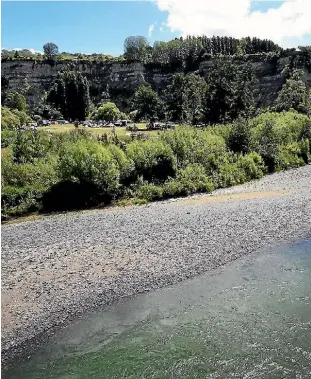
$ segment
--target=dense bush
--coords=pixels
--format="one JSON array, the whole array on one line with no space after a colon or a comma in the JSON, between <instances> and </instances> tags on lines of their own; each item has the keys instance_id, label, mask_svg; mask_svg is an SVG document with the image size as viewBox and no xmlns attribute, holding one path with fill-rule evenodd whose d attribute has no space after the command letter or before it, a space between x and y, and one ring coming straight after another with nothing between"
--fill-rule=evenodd
<instances>
[{"instance_id":1,"label":"dense bush","mask_svg":"<svg viewBox=\"0 0 311 379\"><path fill-rule=\"evenodd\" d=\"M311 119L292 111L285 113L264 113L249 121L239 119L232 125L223 125L208 127L202 130L191 127L181 127L165 132L155 139L135 141L117 145L112 142L99 142L92 133L82 130L74 130L68 133L50 135L44 132L18 132L6 130L2 132L3 140L7 146L2 155L2 218L25 214L35 211L46 212L84 208L121 200L134 203L140 203L177 196L184 196L198 192L209 192L215 189L243 183L251 180L260 178L266 173L300 166L310 161Z\"/></svg>"},{"instance_id":2,"label":"dense bush","mask_svg":"<svg viewBox=\"0 0 311 379\"><path fill-rule=\"evenodd\" d=\"M214 188L212 180L206 176L204 167L200 164L190 164L184 169L180 170L176 178L176 182L179 183L181 193L185 195L191 194L197 192L211 192Z\"/></svg>"},{"instance_id":3,"label":"dense bush","mask_svg":"<svg viewBox=\"0 0 311 379\"><path fill-rule=\"evenodd\" d=\"M299 138L299 140L308 140L309 142L309 151L311 155L311 120L309 119L303 126L300 133Z\"/></svg>"},{"instance_id":4,"label":"dense bush","mask_svg":"<svg viewBox=\"0 0 311 379\"><path fill-rule=\"evenodd\" d=\"M2 205L2 217L12 216L26 214L30 212L41 210L41 200L43 195L53 183L56 183L58 179L55 168L55 161L46 162L38 159L33 165L29 163L17 164L13 162L13 156L9 154L2 158L2 195L1 199Z\"/></svg>"},{"instance_id":5,"label":"dense bush","mask_svg":"<svg viewBox=\"0 0 311 379\"><path fill-rule=\"evenodd\" d=\"M120 172L118 168L118 165L113 156L106 147L94 141L78 141L74 143L66 144L62 150L61 150L58 162L58 172L61 179L65 181L67 180L73 182L94 184L99 196L100 195L111 197L115 194L119 186Z\"/></svg>"},{"instance_id":6,"label":"dense bush","mask_svg":"<svg viewBox=\"0 0 311 379\"><path fill-rule=\"evenodd\" d=\"M162 198L163 194L163 187L148 183L146 184L144 184L138 188L137 193L138 198L141 198L150 201L155 200L159 200Z\"/></svg>"},{"instance_id":7,"label":"dense bush","mask_svg":"<svg viewBox=\"0 0 311 379\"><path fill-rule=\"evenodd\" d=\"M117 146L112 144L111 144L106 147L112 156L118 167L120 174L120 181L122 182L126 182L128 178L132 176L135 169L135 165L133 160L129 157L126 154L126 153Z\"/></svg>"},{"instance_id":8,"label":"dense bush","mask_svg":"<svg viewBox=\"0 0 311 379\"><path fill-rule=\"evenodd\" d=\"M127 148L127 156L134 161L136 174L138 176L142 176L145 181L165 181L169 177L174 177L176 173L176 159L170 146L162 141L153 140L149 141L135 141L129 144Z\"/></svg>"},{"instance_id":9,"label":"dense bush","mask_svg":"<svg viewBox=\"0 0 311 379\"><path fill-rule=\"evenodd\" d=\"M18 187L22 187L26 185L34 185L43 189L47 188L52 184L57 182L56 166L56 162L52 160L49 162L45 162L41 160L37 160L34 164L26 163L20 164L16 164L12 161L11 157L3 157L2 160L2 181L4 185L6 185Z\"/></svg>"},{"instance_id":10,"label":"dense bush","mask_svg":"<svg viewBox=\"0 0 311 379\"><path fill-rule=\"evenodd\" d=\"M284 170L297 167L302 166L310 160L309 147L309 140L304 140L299 143L297 142L293 142L289 144L280 146L278 153L277 162L278 163L277 168L279 170Z\"/></svg>"},{"instance_id":11,"label":"dense bush","mask_svg":"<svg viewBox=\"0 0 311 379\"><path fill-rule=\"evenodd\" d=\"M46 132L28 131L18 131L16 137L15 142L13 146L13 158L15 162L20 163L33 163L37 159L44 159L48 158L52 147L51 137Z\"/></svg>"},{"instance_id":12,"label":"dense bush","mask_svg":"<svg viewBox=\"0 0 311 379\"><path fill-rule=\"evenodd\" d=\"M304 139L299 142L300 151L299 155L307 165L311 160L311 150L310 143L311 139Z\"/></svg>"},{"instance_id":13,"label":"dense bush","mask_svg":"<svg viewBox=\"0 0 311 379\"><path fill-rule=\"evenodd\" d=\"M250 126L248 121L244 119L238 119L233 125L229 133L228 138L228 148L234 152L241 153L247 153L251 151L251 133Z\"/></svg>"},{"instance_id":14,"label":"dense bush","mask_svg":"<svg viewBox=\"0 0 311 379\"><path fill-rule=\"evenodd\" d=\"M253 152L243 156L239 156L237 163L237 165L241 171L245 173L246 182L247 181L254 179L259 179L265 174L266 170L262 159L260 155L255 152Z\"/></svg>"},{"instance_id":15,"label":"dense bush","mask_svg":"<svg viewBox=\"0 0 311 379\"><path fill-rule=\"evenodd\" d=\"M5 148L11 145L15 142L16 136L16 132L12 130L2 130L1 133L1 147L4 148Z\"/></svg>"},{"instance_id":16,"label":"dense bush","mask_svg":"<svg viewBox=\"0 0 311 379\"><path fill-rule=\"evenodd\" d=\"M263 161L260 155L254 152L244 155L229 155L224 156L221 162L213 174L215 186L222 188L235 185L241 184L253 179L257 179L261 178L264 174L266 170L264 166Z\"/></svg>"},{"instance_id":17,"label":"dense bush","mask_svg":"<svg viewBox=\"0 0 311 379\"><path fill-rule=\"evenodd\" d=\"M262 130L267 123L272 126L276 141L279 144L285 144L297 141L303 138L309 138L308 130L311 128L310 124L311 120L308 116L300 114L295 111L289 111L280 113L270 112L264 113L257 117L251 120L250 126L256 134L256 130ZM303 135L304 132L307 135Z\"/></svg>"},{"instance_id":18,"label":"dense bush","mask_svg":"<svg viewBox=\"0 0 311 379\"><path fill-rule=\"evenodd\" d=\"M64 145L80 141L86 141L91 140L95 141L96 137L91 133L84 129L79 129L77 130L70 130L69 132L59 133L53 134L51 140L51 149L54 154L59 154Z\"/></svg>"},{"instance_id":19,"label":"dense bush","mask_svg":"<svg viewBox=\"0 0 311 379\"><path fill-rule=\"evenodd\" d=\"M1 129L3 130L5 129L14 130L21 126L22 125L31 122L31 118L23 111L20 111L16 109L10 109L7 107L3 106L1 110Z\"/></svg>"},{"instance_id":20,"label":"dense bush","mask_svg":"<svg viewBox=\"0 0 311 379\"><path fill-rule=\"evenodd\" d=\"M275 171L277 165L278 143L278 136L275 127L275 123L271 120L266 120L261 124L252 129L252 142L253 150L257 152L262 157L267 168L269 172Z\"/></svg>"},{"instance_id":21,"label":"dense bush","mask_svg":"<svg viewBox=\"0 0 311 379\"><path fill-rule=\"evenodd\" d=\"M40 202L45 191L42 188L31 185L26 185L22 187L8 186L3 186L2 191L1 197L2 219L5 219L11 216L19 216L31 213L40 210Z\"/></svg>"},{"instance_id":22,"label":"dense bush","mask_svg":"<svg viewBox=\"0 0 311 379\"><path fill-rule=\"evenodd\" d=\"M213 155L220 156L226 152L226 144L224 138L208 130L201 131L194 128L184 127L179 127L172 131L167 132L162 135L162 140L166 142L171 148L177 159L178 167L181 168L185 167L189 164L194 163L201 163L205 168L209 166L210 157Z\"/></svg>"},{"instance_id":23,"label":"dense bush","mask_svg":"<svg viewBox=\"0 0 311 379\"><path fill-rule=\"evenodd\" d=\"M137 193L138 197L149 201L154 200L158 200L162 198L166 198L180 196L184 196L198 192L210 192L215 188L211 179L212 178L208 178L206 174L203 166L199 164L190 164L184 169L180 170L177 174L176 178L168 181L162 186L158 186L154 184L144 184L138 188Z\"/></svg>"}]
</instances>

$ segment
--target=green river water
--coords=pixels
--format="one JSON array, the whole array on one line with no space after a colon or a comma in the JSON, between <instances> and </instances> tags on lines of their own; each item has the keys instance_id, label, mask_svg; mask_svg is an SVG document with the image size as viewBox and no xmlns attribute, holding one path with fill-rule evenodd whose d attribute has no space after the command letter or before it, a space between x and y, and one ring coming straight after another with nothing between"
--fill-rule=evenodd
<instances>
[{"instance_id":1,"label":"green river water","mask_svg":"<svg viewBox=\"0 0 311 379\"><path fill-rule=\"evenodd\" d=\"M286 378L311 378L311 238L289 246L267 249L227 265L218 270L157 291L129 298L91 314L55 334L52 339L25 362L7 372L2 372L2 378L34 379L151 378Z\"/></svg>"}]
</instances>

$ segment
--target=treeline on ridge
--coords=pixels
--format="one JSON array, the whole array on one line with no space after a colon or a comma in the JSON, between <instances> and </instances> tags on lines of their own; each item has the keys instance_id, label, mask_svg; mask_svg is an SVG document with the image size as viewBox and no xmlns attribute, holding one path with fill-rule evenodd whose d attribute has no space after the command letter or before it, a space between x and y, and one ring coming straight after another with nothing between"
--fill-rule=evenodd
<instances>
[{"instance_id":1,"label":"treeline on ridge","mask_svg":"<svg viewBox=\"0 0 311 379\"><path fill-rule=\"evenodd\" d=\"M271 40L267 39L260 39L256 37L248 37L239 39L225 36L218 36L208 37L204 35L202 36L191 36L176 38L167 42L155 41L152 47L145 36L130 36L125 39L124 46L124 54L116 57L103 53L95 54L91 54L60 52L58 46L51 41L43 46L43 54L39 52L33 52L27 49L17 50L2 50L2 60L26 59L31 60L48 60L49 62L67 60L73 60L111 62L139 62L166 65L190 67L199 62L218 55L239 56L250 54L280 54L285 51L294 49L283 49ZM300 50L310 52L311 48L299 46Z\"/></svg>"}]
</instances>

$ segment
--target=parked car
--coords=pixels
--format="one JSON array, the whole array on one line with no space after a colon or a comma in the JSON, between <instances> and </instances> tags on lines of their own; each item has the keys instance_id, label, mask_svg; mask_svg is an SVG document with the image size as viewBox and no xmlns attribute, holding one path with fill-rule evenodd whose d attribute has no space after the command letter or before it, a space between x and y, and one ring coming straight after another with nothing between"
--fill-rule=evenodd
<instances>
[{"instance_id":1,"label":"parked car","mask_svg":"<svg viewBox=\"0 0 311 379\"><path fill-rule=\"evenodd\" d=\"M50 122L47 120L41 120L37 123L39 124L37 125L46 126L50 125Z\"/></svg>"}]
</instances>

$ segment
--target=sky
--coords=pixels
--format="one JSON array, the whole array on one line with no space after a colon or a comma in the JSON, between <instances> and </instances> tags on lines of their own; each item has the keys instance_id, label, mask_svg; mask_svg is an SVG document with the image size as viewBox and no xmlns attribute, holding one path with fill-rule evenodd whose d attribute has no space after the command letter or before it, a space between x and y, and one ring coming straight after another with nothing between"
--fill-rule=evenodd
<instances>
[{"instance_id":1,"label":"sky","mask_svg":"<svg viewBox=\"0 0 311 379\"><path fill-rule=\"evenodd\" d=\"M82 53L86 54L99 53L118 55L123 53L124 39L129 36L140 35L146 36L152 45L155 41L167 41L176 37L189 35L225 35L240 38L244 36L254 36L271 39L283 47L296 47L300 45L311 45L311 0L264 1L244 0L151 0L147 1L1 1L1 18L2 22L1 33L1 49L19 49L24 48L42 51L42 46L47 42L53 42L57 44L60 52Z\"/></svg>"}]
</instances>

